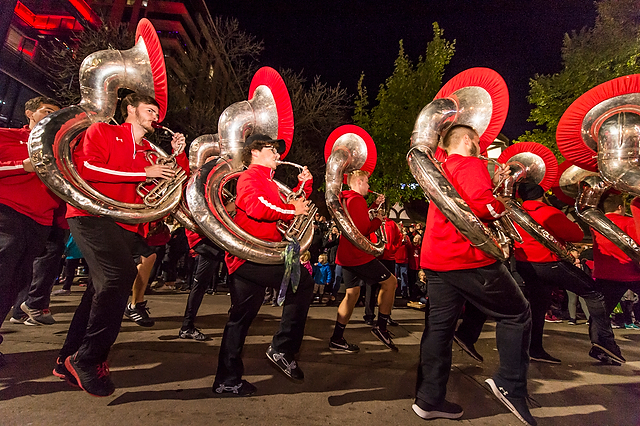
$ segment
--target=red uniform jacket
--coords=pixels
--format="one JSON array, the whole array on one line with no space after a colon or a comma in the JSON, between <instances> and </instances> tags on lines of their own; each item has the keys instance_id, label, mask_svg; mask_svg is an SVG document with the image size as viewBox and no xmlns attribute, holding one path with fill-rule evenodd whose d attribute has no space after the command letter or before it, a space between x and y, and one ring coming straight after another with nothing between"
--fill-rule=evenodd
<instances>
[{"instance_id":1,"label":"red uniform jacket","mask_svg":"<svg viewBox=\"0 0 640 426\"><path fill-rule=\"evenodd\" d=\"M23 161L29 157L27 145L30 129L26 126L20 129L0 129L0 202L18 212L31 218L41 225L51 226L54 218L54 211L61 204L61 200L49 190L35 173L26 172L23 167Z\"/></svg>"},{"instance_id":2,"label":"red uniform jacket","mask_svg":"<svg viewBox=\"0 0 640 426\"><path fill-rule=\"evenodd\" d=\"M408 262L408 266L410 270L416 270L416 271L420 269L420 259L421 245L416 245L412 243L408 248L409 255Z\"/></svg>"},{"instance_id":3,"label":"red uniform jacket","mask_svg":"<svg viewBox=\"0 0 640 426\"><path fill-rule=\"evenodd\" d=\"M237 183L236 214L234 222L243 229L255 237L263 240L277 242L282 241L282 235L277 229L277 220L283 220L288 221L294 218L295 208L292 204L286 204L282 195L273 179L273 170L265 166L252 164L240 176ZM227 252L225 259L230 275L246 261ZM307 180L304 186L304 191L306 198L310 195L312 188L312 180ZM301 183L292 190L297 191Z\"/></svg>"},{"instance_id":4,"label":"red uniform jacket","mask_svg":"<svg viewBox=\"0 0 640 426\"><path fill-rule=\"evenodd\" d=\"M601 234L591 228L593 236L593 263L592 276L595 278L625 282L634 281L640 281L640 267L633 261L619 248ZM633 218L615 213L607 213L606 216L608 218L635 241L638 242L638 237Z\"/></svg>"},{"instance_id":5,"label":"red uniform jacket","mask_svg":"<svg viewBox=\"0 0 640 426\"><path fill-rule=\"evenodd\" d=\"M420 266L424 268L436 271L461 270L485 266L495 263L496 259L473 246L442 213L432 202L429 207L421 253ZM503 204L492 195L493 186L485 162L475 157L469 157L453 154L448 157L444 164L444 168L448 179L477 216L484 221L491 221L501 216L505 209Z\"/></svg>"},{"instance_id":6,"label":"red uniform jacket","mask_svg":"<svg viewBox=\"0 0 640 426\"><path fill-rule=\"evenodd\" d=\"M559 210L542 202L533 200L523 202L522 207L533 219L562 243L571 242L580 242L583 238L583 233L580 227L575 223L571 221ZM561 260L557 255L545 247L516 224L516 228L519 232L523 240L523 243L515 243L515 260L540 263L555 262Z\"/></svg>"},{"instance_id":7,"label":"red uniform jacket","mask_svg":"<svg viewBox=\"0 0 640 426\"><path fill-rule=\"evenodd\" d=\"M409 262L409 258L412 245L410 237L407 234L402 236L401 244L398 248L395 254L395 262L399 264L406 264Z\"/></svg>"},{"instance_id":8,"label":"red uniform jacket","mask_svg":"<svg viewBox=\"0 0 640 426\"><path fill-rule=\"evenodd\" d=\"M142 199L136 192L138 184L146 180L145 167L152 165L147 159L145 154L153 149L147 140L143 139L142 145L135 144L132 125L127 122L117 126L99 122L92 124L87 130L82 140L73 153L73 159L81 177L102 194L118 201L129 203L142 203ZM69 205L66 218L80 216L91 216L88 212ZM188 160L184 152L175 158L178 164L188 173L189 171ZM128 224L118 223L122 228L134 232L143 232L140 224Z\"/></svg>"},{"instance_id":9,"label":"red uniform jacket","mask_svg":"<svg viewBox=\"0 0 640 426\"><path fill-rule=\"evenodd\" d=\"M364 236L368 236L374 232L380 227L381 223L380 219L376 218L372 220L369 219L368 207L366 201L362 195L352 190L341 192L341 196L345 201L345 206L355 226ZM375 259L373 255L368 254L355 247L344 235L341 235L336 256L336 264L343 266L358 266L369 262Z\"/></svg>"},{"instance_id":10,"label":"red uniform jacket","mask_svg":"<svg viewBox=\"0 0 640 426\"><path fill-rule=\"evenodd\" d=\"M399 230L397 225L393 220L387 219L384 224L387 241L382 255L379 259L386 260L395 260L395 254L398 249L402 243L402 235Z\"/></svg>"}]
</instances>

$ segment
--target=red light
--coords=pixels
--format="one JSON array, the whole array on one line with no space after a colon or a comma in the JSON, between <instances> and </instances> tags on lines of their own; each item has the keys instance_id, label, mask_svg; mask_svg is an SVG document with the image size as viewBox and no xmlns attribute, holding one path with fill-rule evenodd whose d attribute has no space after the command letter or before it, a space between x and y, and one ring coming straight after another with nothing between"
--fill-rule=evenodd
<instances>
[{"instance_id":1,"label":"red light","mask_svg":"<svg viewBox=\"0 0 640 426\"><path fill-rule=\"evenodd\" d=\"M101 27L102 23L100 19L91 8L84 0L68 0L80 13L85 19L96 27Z\"/></svg>"},{"instance_id":2,"label":"red light","mask_svg":"<svg viewBox=\"0 0 640 426\"><path fill-rule=\"evenodd\" d=\"M50 15L37 15L19 1L18 1L14 10L15 15L17 16L28 25L39 30L53 30L58 29L81 30L82 26L72 16ZM100 20L87 5L83 0L69 0L78 11L93 25L100 26L101 24Z\"/></svg>"}]
</instances>

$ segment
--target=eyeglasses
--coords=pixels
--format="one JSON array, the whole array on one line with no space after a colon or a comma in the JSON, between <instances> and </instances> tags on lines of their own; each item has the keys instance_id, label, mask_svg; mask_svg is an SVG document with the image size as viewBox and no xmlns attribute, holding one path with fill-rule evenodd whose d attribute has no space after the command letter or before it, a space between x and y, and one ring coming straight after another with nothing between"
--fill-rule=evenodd
<instances>
[{"instance_id":1,"label":"eyeglasses","mask_svg":"<svg viewBox=\"0 0 640 426\"><path fill-rule=\"evenodd\" d=\"M276 147L269 145L265 145L263 148L263 149L267 149L271 150L274 154L277 154L278 152L276 148Z\"/></svg>"}]
</instances>

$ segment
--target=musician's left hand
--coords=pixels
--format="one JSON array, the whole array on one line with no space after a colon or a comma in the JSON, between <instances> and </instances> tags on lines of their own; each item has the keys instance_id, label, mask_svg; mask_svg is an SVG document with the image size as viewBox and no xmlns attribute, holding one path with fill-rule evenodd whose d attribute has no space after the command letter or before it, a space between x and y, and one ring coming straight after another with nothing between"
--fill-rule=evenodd
<instances>
[{"instance_id":1,"label":"musician's left hand","mask_svg":"<svg viewBox=\"0 0 640 426\"><path fill-rule=\"evenodd\" d=\"M298 175L298 179L300 182L304 182L312 179L312 175L308 169L307 166L304 166L302 172Z\"/></svg>"},{"instance_id":2,"label":"musician's left hand","mask_svg":"<svg viewBox=\"0 0 640 426\"><path fill-rule=\"evenodd\" d=\"M175 133L173 136L171 143L173 151L173 153L179 154L183 152L186 146L186 141L185 136L181 133Z\"/></svg>"},{"instance_id":3,"label":"musician's left hand","mask_svg":"<svg viewBox=\"0 0 640 426\"><path fill-rule=\"evenodd\" d=\"M494 175L492 180L494 187L512 173L511 172L510 167L505 164L494 172Z\"/></svg>"},{"instance_id":4,"label":"musician's left hand","mask_svg":"<svg viewBox=\"0 0 640 426\"><path fill-rule=\"evenodd\" d=\"M386 198L384 194L379 194L381 195L378 195L375 201L375 204L379 206L384 202Z\"/></svg>"}]
</instances>

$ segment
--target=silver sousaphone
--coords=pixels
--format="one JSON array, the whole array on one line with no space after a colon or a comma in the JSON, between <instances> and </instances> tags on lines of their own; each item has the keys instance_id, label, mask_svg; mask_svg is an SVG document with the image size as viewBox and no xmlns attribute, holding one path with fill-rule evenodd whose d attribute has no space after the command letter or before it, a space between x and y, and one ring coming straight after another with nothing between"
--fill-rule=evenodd
<instances>
[{"instance_id":1,"label":"silver sousaphone","mask_svg":"<svg viewBox=\"0 0 640 426\"><path fill-rule=\"evenodd\" d=\"M153 199L153 208L145 204L125 203L106 197L81 178L73 162L72 151L82 134L92 123L111 121L116 109L118 88L127 88L139 93L154 97L160 106L160 121L165 117L167 102L166 76L163 53L155 30L147 19L142 19L138 25L135 38L137 44L127 51L107 50L96 52L85 58L81 66L79 76L81 95L80 103L52 113L39 122L31 132L28 146L30 158L36 172L48 188L66 202L91 214L110 217L119 222L132 224L153 221L166 216L178 205L181 194L181 180L163 184L162 195ZM169 158L167 154L157 146L153 146L159 158Z\"/></svg>"},{"instance_id":2,"label":"silver sousaphone","mask_svg":"<svg viewBox=\"0 0 640 426\"><path fill-rule=\"evenodd\" d=\"M511 241L505 228L498 230L491 229L479 219L445 176L442 165L436 158L436 152L440 139L451 126L462 124L470 126L482 137L491 124L498 123L498 132L506 116L495 117L494 100L490 92L479 84L474 84L474 75L488 76L498 82L498 86L503 86L502 91L506 93L504 82L494 71L486 69L470 69L456 76L452 81L456 79L469 81L468 86L457 88L445 96L435 99L423 108L416 120L411 137L411 143L407 158L411 172L428 197L454 226L476 247L499 260L505 260L509 257ZM510 237L520 238L518 234ZM514 227L511 223L508 230ZM479 77L478 81L484 80Z\"/></svg>"},{"instance_id":3,"label":"silver sousaphone","mask_svg":"<svg viewBox=\"0 0 640 426\"><path fill-rule=\"evenodd\" d=\"M562 243L537 222L526 212L515 198L515 186L525 182L529 182L541 185L545 191L552 187L557 179L557 160L551 151L543 145L531 142L522 142L511 146L502 153L497 162L497 165L506 164L511 172L506 179L497 186L493 192L506 198L506 206L513 221L538 242L564 260L573 263L574 259L569 252L566 245Z\"/></svg>"},{"instance_id":4,"label":"silver sousaphone","mask_svg":"<svg viewBox=\"0 0 640 426\"><path fill-rule=\"evenodd\" d=\"M640 263L640 246L623 231L607 218L598 208L601 197L612 187L619 191L640 196L640 75L636 74L617 78L594 87L574 101L559 121L556 139L562 154L575 165L567 169L561 177L560 187L566 194L574 194L576 213L590 226L611 241L633 260Z\"/></svg>"},{"instance_id":5,"label":"silver sousaphone","mask_svg":"<svg viewBox=\"0 0 640 426\"><path fill-rule=\"evenodd\" d=\"M263 264L283 264L283 253L289 241L275 242L267 241L256 238L235 224L225 208L230 199L229 194L233 194L235 182L244 169L241 160L241 154L245 139L254 132L267 135L273 139L286 139L290 144L293 134L293 117L289 95L280 75L273 69L264 67L257 72L252 81L249 100L235 103L230 106L221 114L218 124L218 134L201 136L190 150L190 166L197 169L192 174L186 189L188 211L201 232L223 249L240 258ZM302 252L310 246L314 234L311 225L316 209L311 204L309 214L301 218L296 218L284 235L285 239L297 238ZM285 198L292 194L292 190L274 179Z\"/></svg>"},{"instance_id":6,"label":"silver sousaphone","mask_svg":"<svg viewBox=\"0 0 640 426\"><path fill-rule=\"evenodd\" d=\"M353 125L346 125L338 128L330 135L325 146L326 166L325 178L326 184L325 195L326 205L342 234L355 246L366 253L377 257L383 253L386 239L383 235L384 222L376 232L377 242L373 243L369 238L361 233L355 225L343 203L341 197L342 187L345 175L353 171L361 169L366 170L370 174L374 169L377 156L372 138L362 129ZM368 158L374 165L363 169Z\"/></svg>"}]
</instances>

